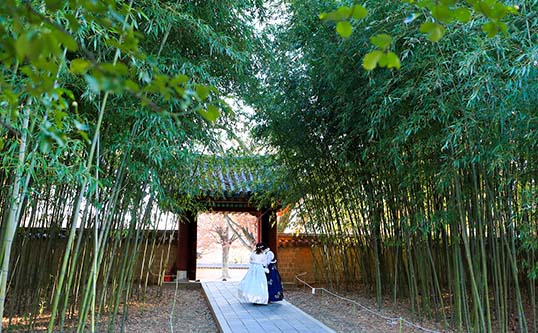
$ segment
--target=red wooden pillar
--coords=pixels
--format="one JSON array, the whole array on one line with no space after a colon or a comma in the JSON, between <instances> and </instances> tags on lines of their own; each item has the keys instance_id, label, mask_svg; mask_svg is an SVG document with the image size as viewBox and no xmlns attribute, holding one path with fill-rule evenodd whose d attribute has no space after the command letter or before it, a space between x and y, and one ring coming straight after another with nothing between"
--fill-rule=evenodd
<instances>
[{"instance_id":1,"label":"red wooden pillar","mask_svg":"<svg viewBox=\"0 0 538 333\"><path fill-rule=\"evenodd\" d=\"M261 241L268 245L275 255L275 258L277 258L278 244L278 238L276 214L274 210L269 209L264 211L264 213L261 217Z\"/></svg>"},{"instance_id":2,"label":"red wooden pillar","mask_svg":"<svg viewBox=\"0 0 538 333\"><path fill-rule=\"evenodd\" d=\"M196 280L197 253L197 214L194 213L190 218L189 225L189 258L187 268L187 278L190 280Z\"/></svg>"},{"instance_id":3,"label":"red wooden pillar","mask_svg":"<svg viewBox=\"0 0 538 333\"><path fill-rule=\"evenodd\" d=\"M275 255L275 259L277 259L278 255L278 234L277 225L276 212L272 211L271 210L270 227L268 233L268 245L274 254Z\"/></svg>"},{"instance_id":4,"label":"red wooden pillar","mask_svg":"<svg viewBox=\"0 0 538 333\"><path fill-rule=\"evenodd\" d=\"M187 278L188 252L188 232L189 226L187 222L179 218L178 235L177 244L176 261L177 279L182 280L186 280Z\"/></svg>"},{"instance_id":5,"label":"red wooden pillar","mask_svg":"<svg viewBox=\"0 0 538 333\"><path fill-rule=\"evenodd\" d=\"M257 216L257 237L256 241L257 243L262 241L262 215L260 211L257 211L256 218Z\"/></svg>"},{"instance_id":6,"label":"red wooden pillar","mask_svg":"<svg viewBox=\"0 0 538 333\"><path fill-rule=\"evenodd\" d=\"M178 232L178 236L176 258L176 262L177 278L180 280L195 280L196 274L196 263L197 241L197 224L196 213L191 212L187 212L183 218L179 220Z\"/></svg>"}]
</instances>

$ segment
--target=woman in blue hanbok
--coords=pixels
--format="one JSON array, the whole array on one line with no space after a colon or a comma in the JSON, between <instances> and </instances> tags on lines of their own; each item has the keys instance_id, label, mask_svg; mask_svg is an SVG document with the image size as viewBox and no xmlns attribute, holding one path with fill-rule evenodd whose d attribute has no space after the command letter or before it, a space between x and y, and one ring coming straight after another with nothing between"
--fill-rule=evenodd
<instances>
[{"instance_id":1,"label":"woman in blue hanbok","mask_svg":"<svg viewBox=\"0 0 538 333\"><path fill-rule=\"evenodd\" d=\"M255 249L250 256L250 265L246 274L239 284L238 295L240 301L258 304L268 304L268 285L266 275L267 268L266 267L267 260L264 251L265 247L263 243L258 243Z\"/></svg>"},{"instance_id":2,"label":"woman in blue hanbok","mask_svg":"<svg viewBox=\"0 0 538 333\"><path fill-rule=\"evenodd\" d=\"M276 261L274 253L270 249L269 247L266 247L264 252L266 256L266 265L269 271L266 275L267 279L269 298L269 302L275 302L280 301L284 299L282 284L280 275L276 267Z\"/></svg>"}]
</instances>

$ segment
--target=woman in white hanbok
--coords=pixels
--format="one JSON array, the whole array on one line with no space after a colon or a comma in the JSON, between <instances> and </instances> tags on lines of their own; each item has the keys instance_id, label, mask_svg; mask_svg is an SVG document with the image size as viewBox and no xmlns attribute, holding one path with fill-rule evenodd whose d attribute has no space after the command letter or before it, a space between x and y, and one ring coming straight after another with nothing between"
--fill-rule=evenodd
<instances>
[{"instance_id":1,"label":"woman in white hanbok","mask_svg":"<svg viewBox=\"0 0 538 333\"><path fill-rule=\"evenodd\" d=\"M250 264L249 269L239 285L238 294L240 301L258 304L268 304L268 288L266 274L268 271L266 267L266 256L264 252L264 243L258 243L254 251L250 255Z\"/></svg>"}]
</instances>

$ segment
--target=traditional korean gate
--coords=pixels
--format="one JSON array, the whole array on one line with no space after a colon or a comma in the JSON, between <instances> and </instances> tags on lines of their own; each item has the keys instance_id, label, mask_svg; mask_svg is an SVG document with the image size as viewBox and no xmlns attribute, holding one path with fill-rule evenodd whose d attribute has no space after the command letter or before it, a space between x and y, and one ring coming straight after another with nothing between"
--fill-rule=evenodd
<instances>
[{"instance_id":1,"label":"traditional korean gate","mask_svg":"<svg viewBox=\"0 0 538 333\"><path fill-rule=\"evenodd\" d=\"M238 167L233 162L219 160L218 168L213 165L211 171L207 172L207 168L199 168L196 177L198 193L197 198L197 211L187 211L182 214L178 225L176 257L175 262L170 263L169 275L173 277L177 276L180 280L196 280L197 240L197 218L198 212L244 212L249 213L258 218L258 229L257 242L261 241L267 244L277 256L277 248L278 240L276 210L272 208L265 208L256 204L254 197L262 191L257 175L261 172L259 166L256 170L256 176L252 169Z\"/></svg>"}]
</instances>

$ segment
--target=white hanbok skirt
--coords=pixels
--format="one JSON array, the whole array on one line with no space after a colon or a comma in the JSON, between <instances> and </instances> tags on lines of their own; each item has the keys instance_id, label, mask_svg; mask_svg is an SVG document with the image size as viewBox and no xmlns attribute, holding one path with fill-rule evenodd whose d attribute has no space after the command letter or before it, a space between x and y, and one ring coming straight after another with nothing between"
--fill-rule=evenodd
<instances>
[{"instance_id":1,"label":"white hanbok skirt","mask_svg":"<svg viewBox=\"0 0 538 333\"><path fill-rule=\"evenodd\" d=\"M258 304L268 304L268 287L267 280L264 268L262 264L250 263L249 269L244 277L241 281L239 285L238 292L238 296L240 301Z\"/></svg>"}]
</instances>

